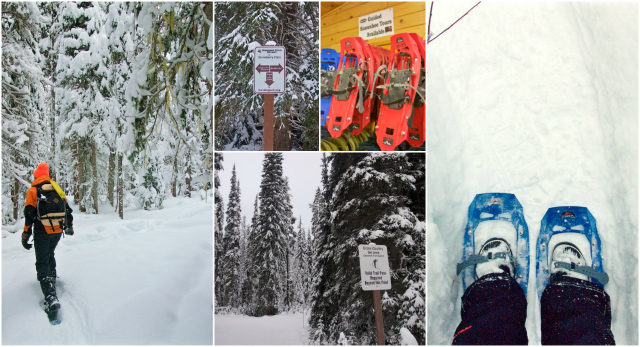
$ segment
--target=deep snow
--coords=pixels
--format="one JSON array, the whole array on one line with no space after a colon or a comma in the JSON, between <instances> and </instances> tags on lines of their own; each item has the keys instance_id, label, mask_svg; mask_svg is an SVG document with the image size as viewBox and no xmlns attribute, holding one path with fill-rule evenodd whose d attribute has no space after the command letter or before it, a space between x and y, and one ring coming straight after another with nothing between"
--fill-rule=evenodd
<instances>
[{"instance_id":1,"label":"deep snow","mask_svg":"<svg viewBox=\"0 0 640 347\"><path fill-rule=\"evenodd\" d=\"M165 209L155 211L125 210L125 219L121 221L108 204L100 210L109 212L93 215L79 213L73 203L75 235L63 237L56 249L56 255L62 323L52 327L39 305L43 298L36 276L34 250L25 251L20 241L23 219L13 226L2 226L2 344L9 344L206 344L211 345L213 341L213 206L213 197L205 201L198 198L168 198L164 203ZM19 230L14 235L8 231Z\"/></svg>"},{"instance_id":2,"label":"deep snow","mask_svg":"<svg viewBox=\"0 0 640 347\"><path fill-rule=\"evenodd\" d=\"M594 215L603 245L604 266L611 279L605 288L612 300L612 330L617 344L638 344L638 338L638 66L638 3L483 2L447 32L428 45L428 215L427 248L428 344L450 344L460 317L461 286L455 276L455 264L461 260L462 238L469 205L477 193L494 192L514 193L523 206L530 233L531 268L535 270L535 245L543 215L549 207L564 205L586 206ZM476 2L435 2L431 30L437 35L473 6ZM535 271L530 271L527 326L530 344L540 344L540 314L535 289Z\"/></svg>"},{"instance_id":3,"label":"deep snow","mask_svg":"<svg viewBox=\"0 0 640 347\"><path fill-rule=\"evenodd\" d=\"M241 315L215 315L215 345L308 345L308 327L309 311L304 316L304 328L303 325L303 314L299 312L290 314L284 313L273 316L253 317Z\"/></svg>"}]
</instances>

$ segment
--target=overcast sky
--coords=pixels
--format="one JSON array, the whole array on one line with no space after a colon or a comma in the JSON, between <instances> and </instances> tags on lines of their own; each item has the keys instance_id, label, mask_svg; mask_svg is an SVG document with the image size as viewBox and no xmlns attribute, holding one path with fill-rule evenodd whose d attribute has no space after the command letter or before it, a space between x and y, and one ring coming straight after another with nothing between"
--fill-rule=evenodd
<instances>
[{"instance_id":1,"label":"overcast sky","mask_svg":"<svg viewBox=\"0 0 640 347\"><path fill-rule=\"evenodd\" d=\"M301 218L304 229L310 228L312 215L309 206L313 201L316 189L321 185L321 161L322 153L316 152L284 152L283 157L283 167L284 175L288 177L291 197L291 202L293 206L293 215L297 218ZM218 172L221 185L219 190L223 198L225 210L225 223L230 187L230 182L233 166L236 165L236 176L240 183L241 197L241 211L249 224L253 215L255 197L259 193L262 174L262 163L265 153L257 152L224 152L223 170ZM298 223L296 220L296 232Z\"/></svg>"}]
</instances>

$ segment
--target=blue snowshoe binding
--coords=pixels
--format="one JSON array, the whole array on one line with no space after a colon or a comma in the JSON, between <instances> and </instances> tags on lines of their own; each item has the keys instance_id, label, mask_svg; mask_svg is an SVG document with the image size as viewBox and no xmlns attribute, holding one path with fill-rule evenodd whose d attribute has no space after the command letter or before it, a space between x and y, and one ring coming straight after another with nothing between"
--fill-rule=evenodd
<instances>
[{"instance_id":1,"label":"blue snowshoe binding","mask_svg":"<svg viewBox=\"0 0 640 347\"><path fill-rule=\"evenodd\" d=\"M523 215L522 207L515 195L506 193L486 193L476 195L468 210L468 220L464 235L463 246L462 262L457 265L457 275L462 274L463 292L477 279L475 271L477 264L485 263L495 258L501 258L508 259L514 266L514 272L512 276L527 295L529 271L529 231ZM479 252L484 243L496 238L496 236L507 241L510 251L484 255ZM489 221L503 221L508 223L498 222L500 229L505 231L505 235L498 235L494 234L480 235L476 238L476 232L479 226L493 226Z\"/></svg>"},{"instance_id":2,"label":"blue snowshoe binding","mask_svg":"<svg viewBox=\"0 0 640 347\"><path fill-rule=\"evenodd\" d=\"M321 86L322 84L321 93L321 112L322 126L326 123L332 97L332 94L327 92L328 89L332 89L340 60L340 53L332 49L325 49L327 48L321 50Z\"/></svg>"},{"instance_id":3,"label":"blue snowshoe binding","mask_svg":"<svg viewBox=\"0 0 640 347\"><path fill-rule=\"evenodd\" d=\"M609 282L608 275L604 272L601 251L601 243L594 218L587 208L574 206L561 206L548 209L541 222L541 227L536 246L537 252L536 278L538 299L540 299L544 290L549 283L550 275L550 256L558 245L569 244L576 246L581 252L586 261L585 266L561 261L553 262L554 266L566 272L572 272L586 276L594 283L602 287Z\"/></svg>"}]
</instances>

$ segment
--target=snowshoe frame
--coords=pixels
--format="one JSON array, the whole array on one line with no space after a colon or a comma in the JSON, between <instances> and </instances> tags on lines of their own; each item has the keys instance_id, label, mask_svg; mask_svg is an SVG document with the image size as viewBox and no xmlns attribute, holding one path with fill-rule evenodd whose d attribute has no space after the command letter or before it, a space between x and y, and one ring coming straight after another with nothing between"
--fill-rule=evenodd
<instances>
[{"instance_id":1,"label":"snowshoe frame","mask_svg":"<svg viewBox=\"0 0 640 347\"><path fill-rule=\"evenodd\" d=\"M583 234L589 242L590 246L588 250L583 249L582 252L590 252L592 267L596 272L604 272L603 262L601 254L601 243L597 229L596 220L586 207L574 206L559 206L549 208L545 214L541 222L541 226L536 245L536 283L538 298L540 300L542 294L549 282L549 243L554 235L566 233L576 233ZM591 281L601 287L605 285L591 276Z\"/></svg>"},{"instance_id":2,"label":"snowshoe frame","mask_svg":"<svg viewBox=\"0 0 640 347\"><path fill-rule=\"evenodd\" d=\"M516 231L516 245L510 245L515 261L515 280L522 288L527 295L529 272L529 234L528 227L524 218L522 206L517 199L514 194L504 193L485 193L481 194L477 194L469 207L468 214L468 219L463 239L463 245L462 264L475 254L475 241L474 234L476 229L481 222L495 220L504 220L512 223ZM475 266L467 266L462 271L462 283L464 292L475 280Z\"/></svg>"}]
</instances>

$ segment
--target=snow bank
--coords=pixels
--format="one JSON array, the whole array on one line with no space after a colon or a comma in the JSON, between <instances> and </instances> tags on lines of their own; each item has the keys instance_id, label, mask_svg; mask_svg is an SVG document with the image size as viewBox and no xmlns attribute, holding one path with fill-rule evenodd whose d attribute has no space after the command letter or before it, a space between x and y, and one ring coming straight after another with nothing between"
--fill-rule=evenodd
<instances>
[{"instance_id":1,"label":"snow bank","mask_svg":"<svg viewBox=\"0 0 640 347\"><path fill-rule=\"evenodd\" d=\"M304 315L302 313L288 314L284 313L274 316L252 317L240 315L215 315L215 345L308 345L308 313Z\"/></svg>"},{"instance_id":2,"label":"snow bank","mask_svg":"<svg viewBox=\"0 0 640 347\"><path fill-rule=\"evenodd\" d=\"M449 344L460 318L461 285L455 279L455 263L460 261L463 231L468 207L476 193L493 192L513 192L523 206L533 246L538 235L542 217L549 207L564 205L587 206L596 219L603 244L604 264L612 279L605 289L611 297L613 333L618 344L638 344L638 259L637 255L638 203L638 4L632 3L483 3L448 31L428 45L428 276L428 344ZM431 30L437 35L476 3L435 3ZM535 290L535 271L530 271L527 329L530 343L540 344L540 315ZM535 247L530 259L535 269Z\"/></svg>"},{"instance_id":3,"label":"snow bank","mask_svg":"<svg viewBox=\"0 0 640 347\"><path fill-rule=\"evenodd\" d=\"M8 234L3 226L2 258L2 344L11 344L212 344L213 304L212 290L213 276L213 241L212 198L206 202L199 199L169 198L165 203L165 209L155 211L125 210L125 219L121 221L113 211L98 215L74 214L75 235L62 238L56 250L58 277L58 295L62 306L61 310L62 324L52 327L38 304L43 298L36 276L34 251L23 249L20 242L21 233ZM110 207L104 206L103 211L111 211Z\"/></svg>"}]
</instances>

